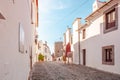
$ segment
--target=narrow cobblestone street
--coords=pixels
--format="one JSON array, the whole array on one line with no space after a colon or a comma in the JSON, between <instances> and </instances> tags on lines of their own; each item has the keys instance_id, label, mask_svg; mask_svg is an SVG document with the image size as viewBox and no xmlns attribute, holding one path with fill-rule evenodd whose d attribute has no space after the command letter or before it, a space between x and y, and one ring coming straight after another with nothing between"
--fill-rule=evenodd
<instances>
[{"instance_id":1,"label":"narrow cobblestone street","mask_svg":"<svg viewBox=\"0 0 120 80\"><path fill-rule=\"evenodd\" d=\"M35 64L33 69L32 71L31 80L120 80L120 75L117 75L104 72L100 71L90 68L79 65L70 64L66 64L55 62L39 62Z\"/></svg>"}]
</instances>

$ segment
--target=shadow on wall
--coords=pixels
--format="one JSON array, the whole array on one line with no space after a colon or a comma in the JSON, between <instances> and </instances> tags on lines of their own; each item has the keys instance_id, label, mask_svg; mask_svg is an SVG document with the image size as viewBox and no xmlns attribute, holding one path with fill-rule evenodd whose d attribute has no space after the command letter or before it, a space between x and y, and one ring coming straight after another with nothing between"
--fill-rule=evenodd
<instances>
[{"instance_id":1,"label":"shadow on wall","mask_svg":"<svg viewBox=\"0 0 120 80\"><path fill-rule=\"evenodd\" d=\"M79 42L81 43L77 42L74 44L73 45L73 63L77 64L81 64L82 62L81 58L82 54L82 48L85 49L85 46L90 45L92 46L94 44L94 41L98 40L96 41L100 42L102 38L101 36L105 33L102 32L104 32L103 25L104 27L104 23L100 23L99 27L100 25L100 34L97 34L89 38L85 39L82 41ZM85 44L83 43L86 42ZM80 45L83 44L85 45ZM95 44L98 45L100 44ZM91 43L92 41L93 43ZM100 38L101 38L101 39L100 40Z\"/></svg>"},{"instance_id":2,"label":"shadow on wall","mask_svg":"<svg viewBox=\"0 0 120 80\"><path fill-rule=\"evenodd\" d=\"M78 42L74 44L73 45L73 63L78 64L79 64L79 57L80 59L79 54L79 42Z\"/></svg>"}]
</instances>

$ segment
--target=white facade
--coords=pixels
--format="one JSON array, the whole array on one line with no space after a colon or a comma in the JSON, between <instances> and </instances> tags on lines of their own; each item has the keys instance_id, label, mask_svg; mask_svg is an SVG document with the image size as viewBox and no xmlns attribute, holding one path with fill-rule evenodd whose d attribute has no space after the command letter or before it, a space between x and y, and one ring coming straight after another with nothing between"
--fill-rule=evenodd
<instances>
[{"instance_id":1,"label":"white facade","mask_svg":"<svg viewBox=\"0 0 120 80\"><path fill-rule=\"evenodd\" d=\"M65 31L64 36L63 49L63 56L65 56L66 54L66 48L69 43L70 45L71 52L67 53L67 55L66 60L68 63L72 63L73 61L73 41L72 43L73 36L71 30L71 28L67 28L66 33ZM68 58L69 55L69 60Z\"/></svg>"},{"instance_id":2,"label":"white facade","mask_svg":"<svg viewBox=\"0 0 120 80\"><path fill-rule=\"evenodd\" d=\"M68 28L66 32L66 43L67 45L70 41L71 43L71 28Z\"/></svg>"},{"instance_id":3,"label":"white facade","mask_svg":"<svg viewBox=\"0 0 120 80\"><path fill-rule=\"evenodd\" d=\"M33 41L32 52L32 66L36 61L37 63L38 57L37 59L38 53L38 30L37 32L38 28L38 0L31 0L31 5L30 3L31 7L31 13L32 11L31 15L31 19L32 21L31 22L32 26L36 26L32 28L34 29L32 29L33 31L32 30L33 34L32 32Z\"/></svg>"},{"instance_id":4,"label":"white facade","mask_svg":"<svg viewBox=\"0 0 120 80\"><path fill-rule=\"evenodd\" d=\"M34 32L33 38L34 38L33 48L32 51L33 49L32 54L33 52L32 57L32 65L38 61L39 50L38 49L39 42L38 39L38 35L37 31L38 33L37 28L34 28L35 31Z\"/></svg>"},{"instance_id":5,"label":"white facade","mask_svg":"<svg viewBox=\"0 0 120 80\"><path fill-rule=\"evenodd\" d=\"M78 64L79 64L79 56L80 58L79 53L80 55L79 50L79 37L78 39L79 35L78 29L80 25L80 18L77 18L74 22L72 26L73 28L73 63Z\"/></svg>"},{"instance_id":6,"label":"white facade","mask_svg":"<svg viewBox=\"0 0 120 80\"><path fill-rule=\"evenodd\" d=\"M64 36L63 47L64 52L63 55L65 55L66 45L71 42L71 28L67 28L67 29L63 36Z\"/></svg>"},{"instance_id":7,"label":"white facade","mask_svg":"<svg viewBox=\"0 0 120 80\"><path fill-rule=\"evenodd\" d=\"M48 47L46 40L44 44L44 42L41 41L43 40L39 41L39 45L38 54L40 54L41 53L44 57L44 61L52 61L52 57L51 52L49 46Z\"/></svg>"},{"instance_id":8,"label":"white facade","mask_svg":"<svg viewBox=\"0 0 120 80\"><path fill-rule=\"evenodd\" d=\"M119 61L120 63L120 57L119 59L120 53L119 55L120 49L119 50L120 46L120 40L119 36L120 32L120 14L119 16L120 12L120 0L111 0L109 1L99 8L85 19L88 21L85 25L81 26L79 26L80 36L80 63L84 65L98 69L105 71L111 72L114 73L120 74L120 65ZM118 16L116 17L118 21L117 28L117 29L105 33L104 30L105 25L103 24L105 24L104 20L105 12L112 8L115 4L117 9L117 12ZM109 46L110 45L114 45L114 56L113 55L112 59L114 58L114 63L113 65L107 64L103 64L102 58L103 58L102 52L102 48L105 46ZM85 61L85 65L84 63L84 59L83 52L84 48L86 50ZM86 29L85 39L83 39L83 29ZM78 53L74 53L75 55ZM75 62L73 63L77 63L79 62Z\"/></svg>"},{"instance_id":9,"label":"white facade","mask_svg":"<svg viewBox=\"0 0 120 80\"><path fill-rule=\"evenodd\" d=\"M4 17L6 19L2 19L0 16L0 80L28 80L29 73L30 69L30 55L32 50L33 42L34 38L32 37L33 35L34 30L34 26L32 26L31 21L31 0L0 0L0 12ZM19 51L20 33L20 26L22 29L22 36L24 51L22 52Z\"/></svg>"},{"instance_id":10,"label":"white facade","mask_svg":"<svg viewBox=\"0 0 120 80\"><path fill-rule=\"evenodd\" d=\"M47 61L52 61L52 59L51 52L49 47L46 43L42 45L44 45L44 49L43 47L44 51L43 53L44 57L44 60Z\"/></svg>"}]
</instances>

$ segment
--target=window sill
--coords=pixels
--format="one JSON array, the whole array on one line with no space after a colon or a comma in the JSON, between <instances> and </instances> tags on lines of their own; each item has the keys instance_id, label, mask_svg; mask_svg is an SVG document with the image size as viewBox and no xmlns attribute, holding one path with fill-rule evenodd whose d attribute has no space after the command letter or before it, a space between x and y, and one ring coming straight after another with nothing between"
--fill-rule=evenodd
<instances>
[{"instance_id":1,"label":"window sill","mask_svg":"<svg viewBox=\"0 0 120 80\"><path fill-rule=\"evenodd\" d=\"M102 64L107 65L114 65L114 62L102 62Z\"/></svg>"},{"instance_id":2,"label":"window sill","mask_svg":"<svg viewBox=\"0 0 120 80\"><path fill-rule=\"evenodd\" d=\"M113 27L109 29L104 29L104 34L110 32L111 32L118 29L118 27Z\"/></svg>"}]
</instances>

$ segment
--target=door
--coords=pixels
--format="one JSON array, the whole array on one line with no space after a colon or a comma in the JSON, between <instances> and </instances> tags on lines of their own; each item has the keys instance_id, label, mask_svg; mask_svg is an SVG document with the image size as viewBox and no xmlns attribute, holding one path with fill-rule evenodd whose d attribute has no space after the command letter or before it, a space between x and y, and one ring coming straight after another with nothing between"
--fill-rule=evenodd
<instances>
[{"instance_id":1,"label":"door","mask_svg":"<svg viewBox=\"0 0 120 80\"><path fill-rule=\"evenodd\" d=\"M86 65L86 49L83 49L83 65Z\"/></svg>"},{"instance_id":2,"label":"door","mask_svg":"<svg viewBox=\"0 0 120 80\"><path fill-rule=\"evenodd\" d=\"M29 50L30 50L30 56L29 54L30 58L30 68L32 71L32 45Z\"/></svg>"}]
</instances>

